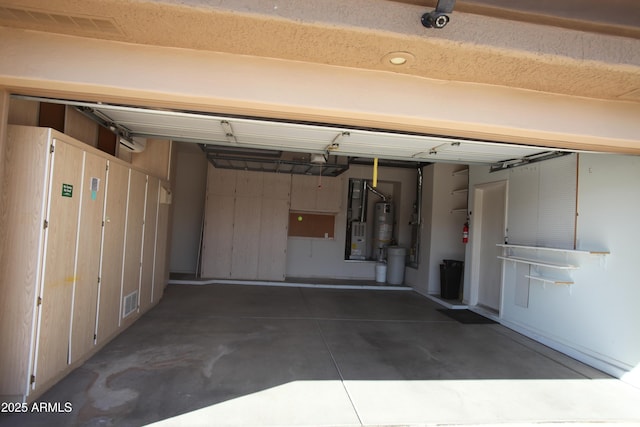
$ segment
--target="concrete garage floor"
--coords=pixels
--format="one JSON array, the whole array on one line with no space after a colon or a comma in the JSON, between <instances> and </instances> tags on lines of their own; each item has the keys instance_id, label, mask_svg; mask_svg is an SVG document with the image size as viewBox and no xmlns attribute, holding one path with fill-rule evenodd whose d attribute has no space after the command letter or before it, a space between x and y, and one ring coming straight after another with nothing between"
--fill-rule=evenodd
<instances>
[{"instance_id":1,"label":"concrete garage floor","mask_svg":"<svg viewBox=\"0 0 640 427\"><path fill-rule=\"evenodd\" d=\"M640 390L623 383L496 324L462 324L440 313L436 304L411 291L344 290L226 285L192 286L170 284L161 303L84 364L40 398L45 402L71 402L74 410L67 414L25 414L0 417L0 425L41 426L138 426L153 423L159 426L279 425L352 426L568 422L579 423L602 422L633 425L640 422Z\"/></svg>"}]
</instances>

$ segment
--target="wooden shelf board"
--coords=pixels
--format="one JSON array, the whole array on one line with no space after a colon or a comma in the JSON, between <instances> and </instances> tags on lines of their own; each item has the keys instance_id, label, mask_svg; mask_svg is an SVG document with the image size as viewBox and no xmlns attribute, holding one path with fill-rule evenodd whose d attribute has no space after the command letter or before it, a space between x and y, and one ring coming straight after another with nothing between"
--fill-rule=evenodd
<instances>
[{"instance_id":1,"label":"wooden shelf board","mask_svg":"<svg viewBox=\"0 0 640 427\"><path fill-rule=\"evenodd\" d=\"M569 281L550 278L548 278L540 276L529 275L525 275L526 278L556 285L571 285L575 283L573 281Z\"/></svg>"}]
</instances>

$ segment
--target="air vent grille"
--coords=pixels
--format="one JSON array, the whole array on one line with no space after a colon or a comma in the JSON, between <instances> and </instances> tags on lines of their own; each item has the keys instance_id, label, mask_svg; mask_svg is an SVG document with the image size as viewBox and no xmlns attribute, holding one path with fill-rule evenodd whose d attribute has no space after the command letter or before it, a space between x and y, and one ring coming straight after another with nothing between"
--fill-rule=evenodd
<instances>
[{"instance_id":1,"label":"air vent grille","mask_svg":"<svg viewBox=\"0 0 640 427\"><path fill-rule=\"evenodd\" d=\"M135 291L130 294L124 297L123 308L123 318L125 318L138 309L138 291Z\"/></svg>"},{"instance_id":2,"label":"air vent grille","mask_svg":"<svg viewBox=\"0 0 640 427\"><path fill-rule=\"evenodd\" d=\"M29 26L30 28L45 29L49 31L95 33L107 33L113 35L122 35L123 33L113 20L101 17L79 16L64 15L48 11L23 9L0 6L0 22L4 23L13 24L19 22L21 27L25 25Z\"/></svg>"}]
</instances>

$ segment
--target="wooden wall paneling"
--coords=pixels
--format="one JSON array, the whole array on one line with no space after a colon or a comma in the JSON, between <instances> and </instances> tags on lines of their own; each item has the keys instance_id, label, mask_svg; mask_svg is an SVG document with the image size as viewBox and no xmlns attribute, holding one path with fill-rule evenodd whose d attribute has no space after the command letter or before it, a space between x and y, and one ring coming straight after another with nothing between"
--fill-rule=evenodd
<instances>
[{"instance_id":1,"label":"wooden wall paneling","mask_svg":"<svg viewBox=\"0 0 640 427\"><path fill-rule=\"evenodd\" d=\"M142 274L140 284L140 296L139 300L141 313L146 311L152 306L152 294L154 275L154 261L156 254L157 226L158 211L159 183L158 178L148 176L146 204L144 223L144 236L142 266Z\"/></svg>"},{"instance_id":2,"label":"wooden wall paneling","mask_svg":"<svg viewBox=\"0 0 640 427\"><path fill-rule=\"evenodd\" d=\"M201 276L211 278L227 278L231 277L232 264L232 254L234 230L234 220L235 204L233 195L218 195L208 194L205 207L205 222L203 239Z\"/></svg>"},{"instance_id":3,"label":"wooden wall paneling","mask_svg":"<svg viewBox=\"0 0 640 427\"><path fill-rule=\"evenodd\" d=\"M234 195L236 191L237 171L235 170L222 169L216 168L210 164L208 165L207 182L207 194L216 195Z\"/></svg>"},{"instance_id":4,"label":"wooden wall paneling","mask_svg":"<svg viewBox=\"0 0 640 427\"><path fill-rule=\"evenodd\" d=\"M127 221L125 241L123 269L123 276L121 301L124 305L124 298L133 292L139 290L141 277L142 251L144 224L144 216L147 180L147 176L141 172L131 169L130 174L129 193L127 207ZM139 311L135 310L124 319L123 307L122 305L120 311L121 321L121 325L136 318ZM138 293L138 303L140 296Z\"/></svg>"},{"instance_id":5,"label":"wooden wall paneling","mask_svg":"<svg viewBox=\"0 0 640 427\"><path fill-rule=\"evenodd\" d=\"M287 232L289 212L289 201L285 199L270 199L264 198L262 202L260 232L258 246L259 244L258 267L258 279L263 280L270 280L281 281L285 279L286 271Z\"/></svg>"},{"instance_id":6,"label":"wooden wall paneling","mask_svg":"<svg viewBox=\"0 0 640 427\"><path fill-rule=\"evenodd\" d=\"M145 148L142 152L136 153L132 153L131 158L131 163L136 167L145 171L150 174L165 180L169 178L169 172L171 156L172 142L171 140L154 139L147 139Z\"/></svg>"},{"instance_id":7,"label":"wooden wall paneling","mask_svg":"<svg viewBox=\"0 0 640 427\"><path fill-rule=\"evenodd\" d=\"M68 365L72 295L75 278L75 259L81 190L82 172L84 152L78 148L55 139L55 148L50 186L49 211L42 284L39 326L34 370L36 390L48 386Z\"/></svg>"},{"instance_id":8,"label":"wooden wall paneling","mask_svg":"<svg viewBox=\"0 0 640 427\"><path fill-rule=\"evenodd\" d=\"M39 128L13 127L8 127L4 159L4 189L0 194L0 296L0 341L2 348L0 352L0 396L7 396L7 400L11 402L13 396L21 398L27 393L28 388L34 341L37 287L41 270L41 253L40 248L43 243L43 224L45 217L46 182L49 175L49 156L48 130Z\"/></svg>"},{"instance_id":9,"label":"wooden wall paneling","mask_svg":"<svg viewBox=\"0 0 640 427\"><path fill-rule=\"evenodd\" d=\"M97 146L98 132L98 124L81 113L71 106L66 106L64 128L64 133L74 138L91 146L95 147Z\"/></svg>"},{"instance_id":10,"label":"wooden wall paneling","mask_svg":"<svg viewBox=\"0 0 640 427\"><path fill-rule=\"evenodd\" d=\"M72 321L70 352L71 363L80 359L94 347L94 340L98 292L98 280L100 273L100 253L102 241L102 224L104 212L104 196L107 160L94 154L86 153L85 158L82 182L81 207L78 237Z\"/></svg>"},{"instance_id":11,"label":"wooden wall paneling","mask_svg":"<svg viewBox=\"0 0 640 427\"><path fill-rule=\"evenodd\" d=\"M110 162L105 185L104 235L101 258L99 298L96 332L98 345L105 342L119 329L120 309L120 303L125 235L126 206L128 191L129 168L117 162Z\"/></svg>"},{"instance_id":12,"label":"wooden wall paneling","mask_svg":"<svg viewBox=\"0 0 640 427\"><path fill-rule=\"evenodd\" d=\"M22 99L11 98L9 110L8 123L13 125L34 126L38 126L39 116L39 103L35 101L24 100Z\"/></svg>"},{"instance_id":13,"label":"wooden wall paneling","mask_svg":"<svg viewBox=\"0 0 640 427\"><path fill-rule=\"evenodd\" d=\"M231 277L235 279L256 279L258 276L258 267L259 245L255 243L259 242L261 219L262 198L256 197L242 197L238 196L235 200L235 207L233 235Z\"/></svg>"},{"instance_id":14,"label":"wooden wall paneling","mask_svg":"<svg viewBox=\"0 0 640 427\"><path fill-rule=\"evenodd\" d=\"M168 242L170 231L169 229L171 205L162 196L165 192L161 185L159 189L159 201L157 215L157 233L155 253L154 266L154 275L151 298L154 305L162 296L168 280L168 252L169 254Z\"/></svg>"}]
</instances>

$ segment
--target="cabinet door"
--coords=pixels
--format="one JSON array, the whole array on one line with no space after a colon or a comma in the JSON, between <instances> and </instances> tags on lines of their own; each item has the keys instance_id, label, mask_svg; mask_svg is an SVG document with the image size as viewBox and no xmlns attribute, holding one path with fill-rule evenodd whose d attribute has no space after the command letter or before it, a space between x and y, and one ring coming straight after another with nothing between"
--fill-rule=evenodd
<instances>
[{"instance_id":1,"label":"cabinet door","mask_svg":"<svg viewBox=\"0 0 640 427\"><path fill-rule=\"evenodd\" d=\"M285 279L286 269L286 263L287 233L289 213L289 204L288 200L278 199L262 199L261 220L259 242L259 254L258 259L259 263L258 274L258 279L263 280L270 280L281 281Z\"/></svg>"},{"instance_id":2,"label":"cabinet door","mask_svg":"<svg viewBox=\"0 0 640 427\"><path fill-rule=\"evenodd\" d=\"M261 198L255 197L236 197L235 206L232 252L232 260L231 277L237 279L256 279L258 274L258 262L259 248L258 244L260 233L261 212L262 202Z\"/></svg>"},{"instance_id":3,"label":"cabinet door","mask_svg":"<svg viewBox=\"0 0 640 427\"><path fill-rule=\"evenodd\" d=\"M154 275L154 262L156 254L157 222L158 212L159 180L154 177L148 177L148 182L146 203L144 225L144 239L143 250L142 273L140 291L140 308L141 312L145 312L152 305L152 294Z\"/></svg>"},{"instance_id":4,"label":"cabinet door","mask_svg":"<svg viewBox=\"0 0 640 427\"><path fill-rule=\"evenodd\" d=\"M232 196L235 194L237 177L238 172L235 170L221 169L213 167L210 163L208 166L207 181L207 194L221 195L226 196Z\"/></svg>"},{"instance_id":5,"label":"cabinet door","mask_svg":"<svg viewBox=\"0 0 640 427\"><path fill-rule=\"evenodd\" d=\"M147 175L135 170L130 170L129 187L127 209L127 221L124 252L123 277L120 314L121 318L121 324L132 321L138 315L139 292L141 275L145 201L146 197Z\"/></svg>"},{"instance_id":6,"label":"cabinet door","mask_svg":"<svg viewBox=\"0 0 640 427\"><path fill-rule=\"evenodd\" d=\"M202 256L202 264L201 273L202 277L211 278L229 278L231 275L231 265L233 238L234 204L234 196L216 196L209 194L207 197L205 210L206 214Z\"/></svg>"},{"instance_id":7,"label":"cabinet door","mask_svg":"<svg viewBox=\"0 0 640 427\"><path fill-rule=\"evenodd\" d=\"M103 231L104 235L102 251L97 330L97 340L99 344L109 339L117 330L119 326L120 302L125 231L126 210L129 169L122 165L115 163L110 163L107 175L104 224Z\"/></svg>"},{"instance_id":8,"label":"cabinet door","mask_svg":"<svg viewBox=\"0 0 640 427\"><path fill-rule=\"evenodd\" d=\"M236 190L235 192L236 196L257 197L261 197L263 192L264 173L249 171L240 171L237 173L236 186Z\"/></svg>"},{"instance_id":9,"label":"cabinet door","mask_svg":"<svg viewBox=\"0 0 640 427\"><path fill-rule=\"evenodd\" d=\"M289 203L291 188L291 174L273 173L262 173L263 189L263 197L266 198L287 200Z\"/></svg>"},{"instance_id":10,"label":"cabinet door","mask_svg":"<svg viewBox=\"0 0 640 427\"><path fill-rule=\"evenodd\" d=\"M291 179L291 210L298 211L316 211L316 205L318 177L302 175L293 175Z\"/></svg>"},{"instance_id":11,"label":"cabinet door","mask_svg":"<svg viewBox=\"0 0 640 427\"><path fill-rule=\"evenodd\" d=\"M37 280L41 265L41 247L44 234L43 227L46 211L42 201L48 197L44 183L48 179L50 162L49 143L46 129L14 127L9 126L4 162L4 187L0 199L0 395L26 395L33 362L29 355L32 348L35 329L34 321L35 301L39 291Z\"/></svg>"},{"instance_id":12,"label":"cabinet door","mask_svg":"<svg viewBox=\"0 0 640 427\"><path fill-rule=\"evenodd\" d=\"M102 227L104 203L104 191L107 160L93 154L85 153L84 170L82 181L82 193L77 195L81 198L81 212L78 233L78 253L76 265L73 312L72 330L70 350L70 361L74 362L90 351L94 344L98 290L98 281L100 265L100 252L102 237Z\"/></svg>"},{"instance_id":13,"label":"cabinet door","mask_svg":"<svg viewBox=\"0 0 640 427\"><path fill-rule=\"evenodd\" d=\"M170 210L171 206L169 202L162 197L163 193L166 194L166 190L161 187L159 191L159 198L157 222L157 235L155 251L154 270L154 275L152 291L152 303L157 302L162 296L168 279L167 262L168 243Z\"/></svg>"},{"instance_id":14,"label":"cabinet door","mask_svg":"<svg viewBox=\"0 0 640 427\"><path fill-rule=\"evenodd\" d=\"M72 304L79 211L81 194L82 168L84 152L76 147L54 140L55 148L49 191L49 213L42 278L40 314L38 336L38 342L34 370L37 388L45 386L66 368L68 364Z\"/></svg>"},{"instance_id":15,"label":"cabinet door","mask_svg":"<svg viewBox=\"0 0 640 427\"><path fill-rule=\"evenodd\" d=\"M338 177L322 177L322 186L316 189L316 205L317 211L330 212L338 212L341 210L342 202L342 179Z\"/></svg>"}]
</instances>

